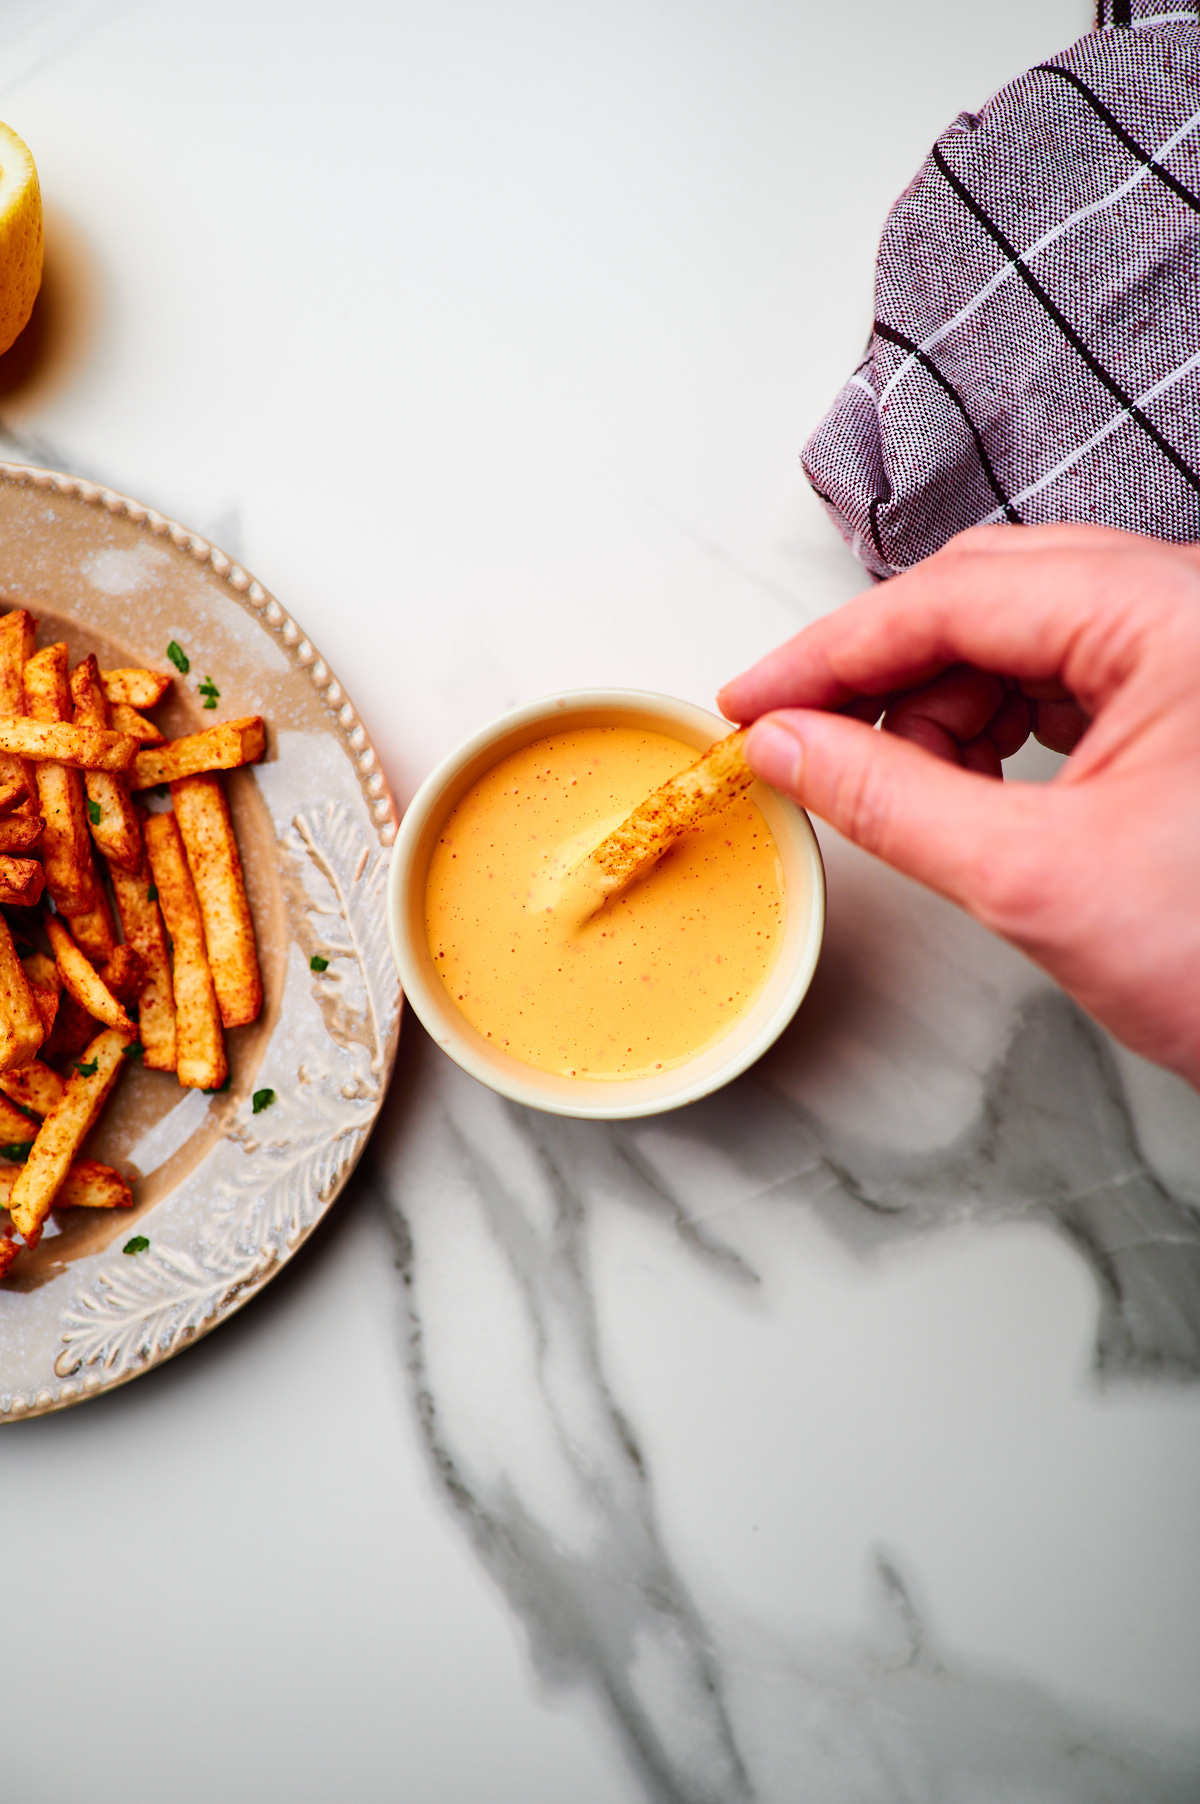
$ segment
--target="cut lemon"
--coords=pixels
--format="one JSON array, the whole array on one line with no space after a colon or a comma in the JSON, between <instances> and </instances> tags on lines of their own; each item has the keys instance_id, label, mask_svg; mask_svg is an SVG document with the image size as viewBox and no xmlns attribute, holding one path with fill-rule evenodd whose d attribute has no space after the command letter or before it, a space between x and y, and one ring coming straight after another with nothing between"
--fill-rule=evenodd
<instances>
[{"instance_id":1,"label":"cut lemon","mask_svg":"<svg viewBox=\"0 0 1200 1804\"><path fill-rule=\"evenodd\" d=\"M0 123L0 354L7 351L27 323L41 283L43 262L43 226L40 187L34 160L26 145L10 127Z\"/></svg>"}]
</instances>

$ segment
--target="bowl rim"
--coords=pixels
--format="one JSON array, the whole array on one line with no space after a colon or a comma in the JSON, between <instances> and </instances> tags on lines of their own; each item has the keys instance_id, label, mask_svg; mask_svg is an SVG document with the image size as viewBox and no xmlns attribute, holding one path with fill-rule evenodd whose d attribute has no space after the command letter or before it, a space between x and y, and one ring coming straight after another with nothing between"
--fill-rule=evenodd
<instances>
[{"instance_id":1,"label":"bowl rim","mask_svg":"<svg viewBox=\"0 0 1200 1804\"><path fill-rule=\"evenodd\" d=\"M474 1043L478 1036L441 991L440 980L426 976L423 948L416 948L408 928L410 887L424 834L442 799L467 769L492 747L531 726L553 732L555 723L575 714L612 712L660 716L663 731L682 728L696 735L711 733L710 744L734 729L731 723L690 701L651 691L608 687L557 692L533 699L487 723L449 753L423 781L403 814L388 873L387 918L389 940L406 998L432 1039L469 1075L510 1100L544 1112L576 1118L631 1119L684 1107L730 1082L763 1055L790 1022L812 982L824 933L826 888L823 858L810 819L797 804L758 783L750 793L769 816L778 843L781 822L807 878L808 905L789 971L777 978L777 965L755 1003L717 1040L683 1063L651 1078L580 1080L558 1077L488 1047L485 1055ZM746 1025L771 989L779 991L759 1024L751 1032ZM520 748L509 744L494 761Z\"/></svg>"}]
</instances>

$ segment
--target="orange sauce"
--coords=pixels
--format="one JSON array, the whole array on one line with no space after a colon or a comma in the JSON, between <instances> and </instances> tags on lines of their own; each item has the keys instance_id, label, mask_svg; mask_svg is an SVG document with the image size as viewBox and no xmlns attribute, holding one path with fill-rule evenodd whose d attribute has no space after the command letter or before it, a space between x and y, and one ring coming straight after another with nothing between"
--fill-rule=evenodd
<instances>
[{"instance_id":1,"label":"orange sauce","mask_svg":"<svg viewBox=\"0 0 1200 1804\"><path fill-rule=\"evenodd\" d=\"M447 818L431 859L426 888L426 929L434 965L458 1009L485 1039L539 1070L591 1078L631 1078L678 1065L722 1036L757 997L773 962L783 921L782 869L774 839L757 806L744 796L677 843L649 875L581 924L569 909L554 906L553 875L590 850L658 785L694 761L696 750L663 734L631 726L577 728L555 733L505 757L474 784Z\"/></svg>"}]
</instances>

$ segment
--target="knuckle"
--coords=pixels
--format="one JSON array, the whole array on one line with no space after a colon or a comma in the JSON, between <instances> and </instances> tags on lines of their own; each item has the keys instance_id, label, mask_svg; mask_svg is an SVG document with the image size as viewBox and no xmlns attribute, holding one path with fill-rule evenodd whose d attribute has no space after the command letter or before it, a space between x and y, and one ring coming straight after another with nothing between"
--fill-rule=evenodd
<instances>
[{"instance_id":1,"label":"knuckle","mask_svg":"<svg viewBox=\"0 0 1200 1804\"><path fill-rule=\"evenodd\" d=\"M867 851L886 859L890 844L894 811L891 803L889 786L873 758L862 757L840 774L837 790L837 823L846 836Z\"/></svg>"}]
</instances>

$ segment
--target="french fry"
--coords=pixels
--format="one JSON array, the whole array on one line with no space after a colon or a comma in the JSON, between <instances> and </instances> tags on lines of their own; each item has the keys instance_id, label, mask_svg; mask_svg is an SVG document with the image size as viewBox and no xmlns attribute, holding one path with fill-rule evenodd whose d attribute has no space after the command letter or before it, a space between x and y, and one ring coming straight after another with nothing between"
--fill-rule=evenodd
<instances>
[{"instance_id":1,"label":"french fry","mask_svg":"<svg viewBox=\"0 0 1200 1804\"><path fill-rule=\"evenodd\" d=\"M208 1089L219 1088L229 1074L220 1014L206 952L202 916L177 823L173 812L149 815L143 827L147 853L165 923L173 944L173 982L176 1017L178 1080L184 1086Z\"/></svg>"},{"instance_id":2,"label":"french fry","mask_svg":"<svg viewBox=\"0 0 1200 1804\"><path fill-rule=\"evenodd\" d=\"M162 746L139 751L132 762L131 788L141 789L175 781L202 772L234 768L256 761L263 756L266 744L264 723L260 716L251 716L228 722L180 739L166 741ZM3 742L0 722L0 747Z\"/></svg>"},{"instance_id":3,"label":"french fry","mask_svg":"<svg viewBox=\"0 0 1200 1804\"><path fill-rule=\"evenodd\" d=\"M33 1000L41 1021L43 1032L43 1050L45 1050L53 1032L60 1006L59 996L54 992L43 989L31 983L30 989Z\"/></svg>"},{"instance_id":4,"label":"french fry","mask_svg":"<svg viewBox=\"0 0 1200 1804\"><path fill-rule=\"evenodd\" d=\"M80 1065L67 1079L61 1099L39 1127L26 1163L20 1168L7 1204L14 1225L29 1247L38 1243L45 1218L86 1134L94 1124L121 1071L131 1034L108 1028L92 1040Z\"/></svg>"},{"instance_id":5,"label":"french fry","mask_svg":"<svg viewBox=\"0 0 1200 1804\"><path fill-rule=\"evenodd\" d=\"M19 718L25 714L23 682L24 664L35 650L34 621L26 610L16 609L0 618L0 720ZM0 791L6 798L3 804L5 810L37 795L32 771L22 758L6 752L0 754Z\"/></svg>"},{"instance_id":6,"label":"french fry","mask_svg":"<svg viewBox=\"0 0 1200 1804\"><path fill-rule=\"evenodd\" d=\"M7 906L32 907L41 899L46 879L44 867L37 860L11 857L0 853L0 903Z\"/></svg>"},{"instance_id":7,"label":"french fry","mask_svg":"<svg viewBox=\"0 0 1200 1804\"><path fill-rule=\"evenodd\" d=\"M64 990L58 1001L58 1006L51 1030L43 1044L42 1055L45 1061L61 1072L68 1073L95 1034L97 1022L77 1001ZM40 995L35 990L35 999Z\"/></svg>"},{"instance_id":8,"label":"french fry","mask_svg":"<svg viewBox=\"0 0 1200 1804\"><path fill-rule=\"evenodd\" d=\"M96 888L83 782L79 772L67 764L51 760L37 762L35 770L40 808L45 821L42 846L45 883L57 908L67 914L84 913L96 905ZM43 649L28 660L24 671L25 701L30 720L19 724L40 732L57 732L70 715L71 706L67 670L67 646L60 643Z\"/></svg>"},{"instance_id":9,"label":"french fry","mask_svg":"<svg viewBox=\"0 0 1200 1804\"><path fill-rule=\"evenodd\" d=\"M127 869L137 869L142 851L140 828L126 782L111 771L87 771L84 777L92 839L105 857ZM98 665L94 654L89 654L70 674L70 691L74 708L74 724L106 731L109 726L108 706L101 685Z\"/></svg>"},{"instance_id":10,"label":"french fry","mask_svg":"<svg viewBox=\"0 0 1200 1804\"><path fill-rule=\"evenodd\" d=\"M62 988L62 978L55 961L41 951L34 951L22 958L22 966L28 982L43 989L59 993Z\"/></svg>"},{"instance_id":11,"label":"french fry","mask_svg":"<svg viewBox=\"0 0 1200 1804\"><path fill-rule=\"evenodd\" d=\"M153 878L145 855L138 872L130 873L110 865L114 896L126 944L138 954L144 967L144 983L139 995L139 1037L144 1048L143 1063L149 1069L173 1071L176 1067L176 1022L173 983L165 930L157 898L152 894Z\"/></svg>"},{"instance_id":12,"label":"french fry","mask_svg":"<svg viewBox=\"0 0 1200 1804\"><path fill-rule=\"evenodd\" d=\"M6 1277L13 1263L21 1249L21 1244L11 1238L11 1233L6 1230L0 1236L0 1280Z\"/></svg>"},{"instance_id":13,"label":"french fry","mask_svg":"<svg viewBox=\"0 0 1200 1804\"><path fill-rule=\"evenodd\" d=\"M53 760L74 768L125 771L130 769L138 749L137 740L112 730L102 731L78 727L68 722L48 723L31 719L18 718L0 721L0 751L10 752L29 760Z\"/></svg>"},{"instance_id":14,"label":"french fry","mask_svg":"<svg viewBox=\"0 0 1200 1804\"><path fill-rule=\"evenodd\" d=\"M0 817L0 853L19 854L30 851L40 841L45 823L40 815L12 814L6 817Z\"/></svg>"},{"instance_id":15,"label":"french fry","mask_svg":"<svg viewBox=\"0 0 1200 1804\"><path fill-rule=\"evenodd\" d=\"M171 786L174 809L203 919L207 956L225 1029L253 1022L262 1008L263 992L253 923L246 894L241 863L228 803L220 777L212 773L202 773L175 781Z\"/></svg>"},{"instance_id":16,"label":"french fry","mask_svg":"<svg viewBox=\"0 0 1200 1804\"><path fill-rule=\"evenodd\" d=\"M133 1205L132 1187L121 1173L92 1159L82 1159L71 1163L62 1184L54 1198L52 1207L127 1208ZM20 1169L13 1165L0 1165L0 1207L7 1207Z\"/></svg>"},{"instance_id":17,"label":"french fry","mask_svg":"<svg viewBox=\"0 0 1200 1804\"><path fill-rule=\"evenodd\" d=\"M0 1074L0 1091L12 1101L34 1111L38 1116L46 1116L62 1096L63 1079L39 1059L34 1057L25 1067Z\"/></svg>"},{"instance_id":18,"label":"french fry","mask_svg":"<svg viewBox=\"0 0 1200 1804\"><path fill-rule=\"evenodd\" d=\"M100 679L106 700L112 705L122 704L138 709L156 706L172 684L172 677L136 667L100 671Z\"/></svg>"},{"instance_id":19,"label":"french fry","mask_svg":"<svg viewBox=\"0 0 1200 1804\"><path fill-rule=\"evenodd\" d=\"M153 746L165 744L166 736L157 725L125 703L114 703L109 706L110 724L113 730L137 740L140 746Z\"/></svg>"},{"instance_id":20,"label":"french fry","mask_svg":"<svg viewBox=\"0 0 1200 1804\"><path fill-rule=\"evenodd\" d=\"M22 1147L31 1143L38 1130L38 1125L25 1114L5 1095L0 1095L0 1149L7 1147Z\"/></svg>"},{"instance_id":21,"label":"french fry","mask_svg":"<svg viewBox=\"0 0 1200 1804\"><path fill-rule=\"evenodd\" d=\"M93 1018L132 1037L137 1033L135 1027L121 1004L106 986L99 974L81 951L60 919L51 915L46 921L45 926L65 989Z\"/></svg>"},{"instance_id":22,"label":"french fry","mask_svg":"<svg viewBox=\"0 0 1200 1804\"><path fill-rule=\"evenodd\" d=\"M27 1064L40 1048L43 1038L42 1021L7 924L0 915L0 1071L7 1071Z\"/></svg>"},{"instance_id":23,"label":"french fry","mask_svg":"<svg viewBox=\"0 0 1200 1804\"><path fill-rule=\"evenodd\" d=\"M147 981L145 962L139 953L130 944L122 944L115 947L110 957L100 971L102 981L119 1002L127 1006L139 997Z\"/></svg>"},{"instance_id":24,"label":"french fry","mask_svg":"<svg viewBox=\"0 0 1200 1804\"><path fill-rule=\"evenodd\" d=\"M28 781L23 777L0 777L0 815L8 815L21 804L27 801L31 801L30 788L33 784L32 775Z\"/></svg>"},{"instance_id":25,"label":"french fry","mask_svg":"<svg viewBox=\"0 0 1200 1804\"><path fill-rule=\"evenodd\" d=\"M65 915L72 937L91 962L98 966L107 960L113 953L116 943L112 914L102 884L97 880L93 907L87 911Z\"/></svg>"},{"instance_id":26,"label":"french fry","mask_svg":"<svg viewBox=\"0 0 1200 1804\"><path fill-rule=\"evenodd\" d=\"M661 785L575 867L570 875L597 892L597 908L647 873L684 832L701 824L755 780L744 757L745 730L740 730L725 737L678 775Z\"/></svg>"}]
</instances>

